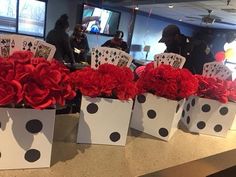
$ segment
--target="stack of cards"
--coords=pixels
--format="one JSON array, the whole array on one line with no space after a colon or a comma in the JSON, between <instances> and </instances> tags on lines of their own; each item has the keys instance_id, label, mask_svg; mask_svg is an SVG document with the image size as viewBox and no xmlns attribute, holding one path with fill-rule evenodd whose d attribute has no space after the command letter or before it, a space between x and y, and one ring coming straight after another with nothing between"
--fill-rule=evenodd
<instances>
[{"instance_id":1,"label":"stack of cards","mask_svg":"<svg viewBox=\"0 0 236 177\"><path fill-rule=\"evenodd\" d=\"M3 57L8 57L12 54L17 51L31 51L34 55L34 57L41 57L45 58L49 60L53 58L54 55L56 50L55 46L48 43L44 41L33 37L22 35L18 35L14 34L14 35L5 34L1 34L0 37L0 56Z\"/></svg>"},{"instance_id":2,"label":"stack of cards","mask_svg":"<svg viewBox=\"0 0 236 177\"><path fill-rule=\"evenodd\" d=\"M128 54L126 52L113 48L103 47L99 47L97 48L92 48L91 63L91 67L95 69L97 69L101 64L105 64L106 63L111 64L122 67L123 66L130 67L132 61L132 57Z\"/></svg>"},{"instance_id":3,"label":"stack of cards","mask_svg":"<svg viewBox=\"0 0 236 177\"><path fill-rule=\"evenodd\" d=\"M160 54L156 54L154 57L154 67L156 67L162 64L170 65L176 68L182 68L186 60L185 57L183 57L180 55L172 53L164 53Z\"/></svg>"},{"instance_id":4,"label":"stack of cards","mask_svg":"<svg viewBox=\"0 0 236 177\"><path fill-rule=\"evenodd\" d=\"M218 78L224 80L228 78L230 75L231 77L232 72L229 68L221 63L217 62L212 62L204 64L203 69L203 73L202 75L210 77L213 77Z\"/></svg>"}]
</instances>

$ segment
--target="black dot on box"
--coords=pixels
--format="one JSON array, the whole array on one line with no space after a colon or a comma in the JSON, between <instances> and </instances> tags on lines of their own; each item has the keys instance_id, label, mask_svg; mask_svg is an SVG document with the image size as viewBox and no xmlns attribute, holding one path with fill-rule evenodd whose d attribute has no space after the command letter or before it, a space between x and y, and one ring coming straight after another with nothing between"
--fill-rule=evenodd
<instances>
[{"instance_id":1,"label":"black dot on box","mask_svg":"<svg viewBox=\"0 0 236 177\"><path fill-rule=\"evenodd\" d=\"M41 131L43 127L43 125L41 121L36 119L32 119L34 120L29 120L26 124L26 130L31 133L37 133Z\"/></svg>"},{"instance_id":2,"label":"black dot on box","mask_svg":"<svg viewBox=\"0 0 236 177\"><path fill-rule=\"evenodd\" d=\"M180 107L179 103L176 108L176 113L177 113Z\"/></svg>"},{"instance_id":3,"label":"black dot on box","mask_svg":"<svg viewBox=\"0 0 236 177\"><path fill-rule=\"evenodd\" d=\"M206 125L204 121L201 121L197 123L197 128L200 129L204 129Z\"/></svg>"},{"instance_id":4,"label":"black dot on box","mask_svg":"<svg viewBox=\"0 0 236 177\"><path fill-rule=\"evenodd\" d=\"M110 140L113 142L117 142L120 138L120 136L121 138L120 133L116 132L114 132L110 134Z\"/></svg>"},{"instance_id":5,"label":"black dot on box","mask_svg":"<svg viewBox=\"0 0 236 177\"><path fill-rule=\"evenodd\" d=\"M139 103L144 103L146 101L146 97L143 95L138 95L137 99Z\"/></svg>"},{"instance_id":6,"label":"black dot on box","mask_svg":"<svg viewBox=\"0 0 236 177\"><path fill-rule=\"evenodd\" d=\"M228 108L226 107L222 107L219 111L221 115L226 115L228 112Z\"/></svg>"},{"instance_id":7,"label":"black dot on box","mask_svg":"<svg viewBox=\"0 0 236 177\"><path fill-rule=\"evenodd\" d=\"M211 109L210 105L206 104L205 103L202 107L202 111L205 112L209 112Z\"/></svg>"},{"instance_id":8,"label":"black dot on box","mask_svg":"<svg viewBox=\"0 0 236 177\"><path fill-rule=\"evenodd\" d=\"M93 103L90 103L87 107L87 112L91 114L93 114L97 112L98 111L98 107L97 104Z\"/></svg>"},{"instance_id":9,"label":"black dot on box","mask_svg":"<svg viewBox=\"0 0 236 177\"><path fill-rule=\"evenodd\" d=\"M156 116L156 112L153 110L149 110L147 111L147 115L150 119L154 119Z\"/></svg>"},{"instance_id":10,"label":"black dot on box","mask_svg":"<svg viewBox=\"0 0 236 177\"><path fill-rule=\"evenodd\" d=\"M187 109L185 110L189 111L190 109L190 104L187 104Z\"/></svg>"},{"instance_id":11,"label":"black dot on box","mask_svg":"<svg viewBox=\"0 0 236 177\"><path fill-rule=\"evenodd\" d=\"M186 123L189 124L190 122L190 116L187 116Z\"/></svg>"},{"instance_id":12,"label":"black dot on box","mask_svg":"<svg viewBox=\"0 0 236 177\"><path fill-rule=\"evenodd\" d=\"M26 161L30 162L34 162L40 159L41 154L40 151L39 151L35 149L31 149L27 151L26 152L24 157Z\"/></svg>"},{"instance_id":13,"label":"black dot on box","mask_svg":"<svg viewBox=\"0 0 236 177\"><path fill-rule=\"evenodd\" d=\"M195 106L195 99L192 99L191 104L193 106Z\"/></svg>"},{"instance_id":14,"label":"black dot on box","mask_svg":"<svg viewBox=\"0 0 236 177\"><path fill-rule=\"evenodd\" d=\"M159 131L159 135L163 137L167 137L168 135L169 134L167 129L165 128L160 128Z\"/></svg>"},{"instance_id":15,"label":"black dot on box","mask_svg":"<svg viewBox=\"0 0 236 177\"><path fill-rule=\"evenodd\" d=\"M221 130L223 129L222 125L218 124L214 127L214 131L217 132L223 131Z\"/></svg>"},{"instance_id":16,"label":"black dot on box","mask_svg":"<svg viewBox=\"0 0 236 177\"><path fill-rule=\"evenodd\" d=\"M185 110L183 110L182 113L182 117L186 116L185 115Z\"/></svg>"}]
</instances>

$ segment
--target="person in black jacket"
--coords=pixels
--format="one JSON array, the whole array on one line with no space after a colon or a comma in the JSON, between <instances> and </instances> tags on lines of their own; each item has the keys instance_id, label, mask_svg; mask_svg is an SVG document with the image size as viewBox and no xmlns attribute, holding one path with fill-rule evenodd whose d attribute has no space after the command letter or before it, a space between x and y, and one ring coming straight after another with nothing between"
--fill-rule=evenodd
<instances>
[{"instance_id":1,"label":"person in black jacket","mask_svg":"<svg viewBox=\"0 0 236 177\"><path fill-rule=\"evenodd\" d=\"M73 65L75 62L72 47L71 49L70 40L68 34L67 35L66 31L69 27L68 17L67 14L64 14L56 21L54 29L49 32L46 38L46 42L51 43L49 44L55 45L56 49L56 51L54 57L56 59L62 62L67 61L65 62L69 62Z\"/></svg>"},{"instance_id":2,"label":"person in black jacket","mask_svg":"<svg viewBox=\"0 0 236 177\"><path fill-rule=\"evenodd\" d=\"M124 41L123 40L123 31L116 31L116 33L112 39L105 42L102 46L104 47L117 48L117 49L122 50L126 52L128 52L128 47L126 42Z\"/></svg>"},{"instance_id":3,"label":"person in black jacket","mask_svg":"<svg viewBox=\"0 0 236 177\"><path fill-rule=\"evenodd\" d=\"M158 41L166 44L166 53L175 53L180 55L186 58L186 61L183 67L188 69L189 70L194 74L202 74L203 69L203 65L208 62L213 62L214 58L211 52L210 53L210 49L204 41L191 38L181 34L180 30L176 25L170 24L172 25L169 25L165 28L164 29L162 33L162 38Z\"/></svg>"},{"instance_id":4,"label":"person in black jacket","mask_svg":"<svg viewBox=\"0 0 236 177\"><path fill-rule=\"evenodd\" d=\"M83 28L81 24L77 24L74 29L73 33L70 39L70 43L72 48L74 52L73 52L75 59L76 62L87 61L87 55L89 51L89 46L86 34L84 33Z\"/></svg>"}]
</instances>

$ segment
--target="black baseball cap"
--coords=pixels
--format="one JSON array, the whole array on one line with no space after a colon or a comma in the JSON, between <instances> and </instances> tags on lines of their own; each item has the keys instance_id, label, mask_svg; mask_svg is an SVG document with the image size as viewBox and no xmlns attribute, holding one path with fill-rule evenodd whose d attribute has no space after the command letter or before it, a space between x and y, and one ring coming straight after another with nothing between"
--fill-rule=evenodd
<instances>
[{"instance_id":1,"label":"black baseball cap","mask_svg":"<svg viewBox=\"0 0 236 177\"><path fill-rule=\"evenodd\" d=\"M172 25L167 25L169 26L165 27L162 33L162 38L158 41L162 43L166 41L166 38L173 36L175 36L177 34L181 34L180 31L179 27L176 26L176 25L170 24Z\"/></svg>"}]
</instances>

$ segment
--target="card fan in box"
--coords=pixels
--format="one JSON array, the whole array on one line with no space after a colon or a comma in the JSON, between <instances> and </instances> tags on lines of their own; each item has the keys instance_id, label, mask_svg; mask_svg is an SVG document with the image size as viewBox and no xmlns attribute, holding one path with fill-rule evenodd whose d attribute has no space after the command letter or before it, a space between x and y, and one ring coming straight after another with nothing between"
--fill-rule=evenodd
<instances>
[{"instance_id":1,"label":"card fan in box","mask_svg":"<svg viewBox=\"0 0 236 177\"><path fill-rule=\"evenodd\" d=\"M128 65L131 61L125 64L126 67L119 67L119 61L111 63L105 61L115 61L114 55L106 55L102 53L100 58L92 57L92 66L71 73L75 86L82 94L81 112L79 122L77 143L84 143L106 144L113 145L125 145L129 124L133 102L131 99L135 97L137 91L135 83L133 81L133 74ZM111 49L115 55L119 55L116 49ZM96 63L98 59L102 63ZM97 48L98 56L100 51Z\"/></svg>"},{"instance_id":2,"label":"card fan in box","mask_svg":"<svg viewBox=\"0 0 236 177\"><path fill-rule=\"evenodd\" d=\"M98 98L84 97L83 95L82 99L80 115L78 130L77 143L101 144L120 145L124 146L126 144L126 140L130 119L133 102L132 100L125 101L121 101L116 99L102 98Z\"/></svg>"},{"instance_id":3,"label":"card fan in box","mask_svg":"<svg viewBox=\"0 0 236 177\"><path fill-rule=\"evenodd\" d=\"M138 95L135 100L134 111L133 109L132 117L130 125L130 127L146 133L164 140L169 140L173 135L177 129L178 127L178 123L180 119L184 104L184 100L177 101L168 99L154 95L149 93L145 93L145 94Z\"/></svg>"},{"instance_id":4,"label":"card fan in box","mask_svg":"<svg viewBox=\"0 0 236 177\"><path fill-rule=\"evenodd\" d=\"M133 128L159 138L167 141L171 138L178 127L178 123L181 117L182 110L184 105L184 99L190 95L196 92L197 86L197 81L194 77L188 70L184 69L180 69L177 67L182 67L184 62L185 62L185 58L175 54L159 54L155 56L154 63L147 64L145 68L137 82L137 86L140 94L136 98L130 126Z\"/></svg>"},{"instance_id":5,"label":"card fan in box","mask_svg":"<svg viewBox=\"0 0 236 177\"><path fill-rule=\"evenodd\" d=\"M0 138L2 142L0 144L0 151L1 155L0 160L0 169L14 169L31 168L35 168L50 167L51 158L51 154L53 139L54 126L55 118L55 109L47 110L40 110L28 109L20 108L22 109L8 108L0 108L0 115L1 113L0 122L1 127L0 130Z\"/></svg>"},{"instance_id":6,"label":"card fan in box","mask_svg":"<svg viewBox=\"0 0 236 177\"><path fill-rule=\"evenodd\" d=\"M113 48L105 47L99 47L97 48L92 48L91 55L91 67L95 69L97 69L101 64L105 64L106 63L115 65L120 67L127 66L125 67L130 67L132 60L133 60L131 56L125 52L124 51Z\"/></svg>"},{"instance_id":7,"label":"card fan in box","mask_svg":"<svg viewBox=\"0 0 236 177\"><path fill-rule=\"evenodd\" d=\"M1 92L0 97L0 106L4 106L0 110L0 141L0 169L10 169L33 168L49 167L50 166L54 127L55 115L55 105L57 104L64 105L65 101L71 99L75 96L75 92L72 87L69 74L69 70L62 64L54 60L48 61L44 58L32 58L33 53L28 51L19 51L13 53L9 58L0 58L0 88Z\"/></svg>"},{"instance_id":8,"label":"card fan in box","mask_svg":"<svg viewBox=\"0 0 236 177\"><path fill-rule=\"evenodd\" d=\"M185 107L182 114L182 120L184 124L188 127L189 131L198 133L211 135L216 136L226 137L228 131L232 125L234 119L236 114L236 103L232 102L236 100L236 85L235 81L230 81L224 80L230 76L231 72L228 68L220 63L216 62L212 62L204 64L203 75L196 75L199 85L197 93L197 96L191 96L186 102Z\"/></svg>"},{"instance_id":9,"label":"card fan in box","mask_svg":"<svg viewBox=\"0 0 236 177\"><path fill-rule=\"evenodd\" d=\"M52 59L54 55L56 50L55 46L48 43L44 41L33 37L22 35L18 35L14 34L14 35L5 34L1 34L0 37L0 56L3 57L8 57L17 51L29 51L33 53L33 55L35 58L40 57L50 60Z\"/></svg>"}]
</instances>

